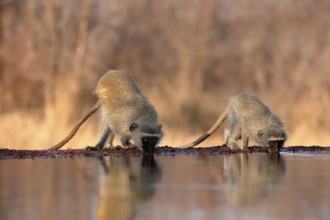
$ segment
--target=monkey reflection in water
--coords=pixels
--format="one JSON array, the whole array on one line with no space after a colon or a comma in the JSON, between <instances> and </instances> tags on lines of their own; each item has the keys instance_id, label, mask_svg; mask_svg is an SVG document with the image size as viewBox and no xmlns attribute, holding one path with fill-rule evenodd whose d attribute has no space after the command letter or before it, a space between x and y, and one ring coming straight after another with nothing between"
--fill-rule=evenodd
<instances>
[{"instance_id":1,"label":"monkey reflection in water","mask_svg":"<svg viewBox=\"0 0 330 220\"><path fill-rule=\"evenodd\" d=\"M256 204L269 195L270 191L274 189L273 186L280 184L285 172L285 162L278 153L273 153L269 154L256 154L252 155L246 154L234 154L225 157L219 168L219 162L214 160L216 158L208 158L208 164L210 168L210 171L219 183L225 184L228 201L230 204L242 206L243 205L247 205Z\"/></svg>"},{"instance_id":2,"label":"monkey reflection in water","mask_svg":"<svg viewBox=\"0 0 330 220\"><path fill-rule=\"evenodd\" d=\"M162 173L161 167L160 167L152 154L150 155L144 155L140 157L125 157L113 156L100 158L105 172L104 178L101 182L101 193L97 211L98 219L133 219L136 214L140 204L152 198L156 191L156 184L160 181Z\"/></svg>"}]
</instances>

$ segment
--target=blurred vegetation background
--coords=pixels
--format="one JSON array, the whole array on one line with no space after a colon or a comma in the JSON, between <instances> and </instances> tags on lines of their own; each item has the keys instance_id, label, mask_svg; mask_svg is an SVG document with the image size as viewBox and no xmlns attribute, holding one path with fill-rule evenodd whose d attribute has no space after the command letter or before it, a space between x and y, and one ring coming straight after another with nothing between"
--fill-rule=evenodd
<instances>
[{"instance_id":1,"label":"blurred vegetation background","mask_svg":"<svg viewBox=\"0 0 330 220\"><path fill-rule=\"evenodd\" d=\"M326 0L252 0L248 1L208 0L166 0L162 1L136 0L47 0L0 0L0 147L45 149L65 136L79 117L90 109L97 100L93 92L98 79L110 69L120 69L129 72L158 111L167 136L161 144L174 146L190 142L197 136L210 127L217 117L225 108L230 97L242 91L252 92L258 96L277 114L284 120L289 136L287 145L329 145L330 113L330 2ZM73 148L96 144L101 128L94 115L67 146ZM223 140L221 131L201 145L222 144Z\"/></svg>"}]
</instances>

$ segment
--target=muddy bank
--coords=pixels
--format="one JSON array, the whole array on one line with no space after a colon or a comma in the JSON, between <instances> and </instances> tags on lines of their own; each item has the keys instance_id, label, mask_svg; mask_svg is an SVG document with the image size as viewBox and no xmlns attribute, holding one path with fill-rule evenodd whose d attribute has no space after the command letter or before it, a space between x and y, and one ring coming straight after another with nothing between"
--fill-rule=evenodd
<instances>
[{"instance_id":1,"label":"muddy bank","mask_svg":"<svg viewBox=\"0 0 330 220\"><path fill-rule=\"evenodd\" d=\"M139 156L144 154L136 148L124 149L113 149L93 150L77 149L55 150L20 150L8 149L2 148L4 149L0 149L0 159L23 158L52 158L75 157L95 157L111 155L132 156ZM239 150L233 150L225 146L217 146L197 148L178 148L166 146L157 147L155 151L155 155L176 155L183 154L218 155L224 155L242 153L244 152L249 153L266 153L269 151L265 148L259 147L249 147L247 151ZM312 146L292 146L283 148L280 152L293 153L326 153L330 152L330 147Z\"/></svg>"}]
</instances>

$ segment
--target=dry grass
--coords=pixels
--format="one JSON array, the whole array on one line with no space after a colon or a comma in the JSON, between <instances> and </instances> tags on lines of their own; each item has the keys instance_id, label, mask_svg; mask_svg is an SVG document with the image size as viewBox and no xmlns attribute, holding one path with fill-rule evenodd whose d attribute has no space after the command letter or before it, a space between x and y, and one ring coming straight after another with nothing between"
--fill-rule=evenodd
<instances>
[{"instance_id":1,"label":"dry grass","mask_svg":"<svg viewBox=\"0 0 330 220\"><path fill-rule=\"evenodd\" d=\"M176 1L168 0L155 3L151 1L116 0L110 2L83 0L66 1L62 0L54 1L28 0L24 2L9 0L1 4L0 23L0 147L44 149L56 142L66 134L76 120L94 104L95 98L92 93L99 77L109 69L122 69L130 73L159 112L166 134L163 144L175 146L189 142L209 127L226 105L229 97L241 91L253 92L268 104L272 110L284 119L289 135L287 145L329 145L328 132L330 128L330 71L328 64L330 57L330 20L328 14L330 7L328 1L309 1L277 0L228 1L224 0L190 1L184 0ZM74 148L95 143L100 129L95 116L82 129L68 146ZM202 145L213 145L222 144L222 134L220 130L216 135Z\"/></svg>"}]
</instances>

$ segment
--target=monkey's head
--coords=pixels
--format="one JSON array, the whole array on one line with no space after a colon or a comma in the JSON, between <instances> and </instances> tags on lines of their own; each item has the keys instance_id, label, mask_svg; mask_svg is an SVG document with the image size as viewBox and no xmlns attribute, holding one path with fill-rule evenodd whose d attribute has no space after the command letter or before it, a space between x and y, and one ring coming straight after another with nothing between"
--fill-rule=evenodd
<instances>
[{"instance_id":1,"label":"monkey's head","mask_svg":"<svg viewBox=\"0 0 330 220\"><path fill-rule=\"evenodd\" d=\"M258 137L259 141L258 142L263 146L269 147L271 152L277 152L283 147L285 140L286 142L287 137L286 133L283 127L281 126L275 125L272 125L264 127L261 131L260 129L258 132Z\"/></svg>"},{"instance_id":2,"label":"monkey's head","mask_svg":"<svg viewBox=\"0 0 330 220\"><path fill-rule=\"evenodd\" d=\"M131 133L131 140L136 147L137 147L144 152L153 153L155 149L155 148L162 138L163 136L162 127L163 126L157 123L153 123L141 124L135 122L131 124L129 129Z\"/></svg>"}]
</instances>

